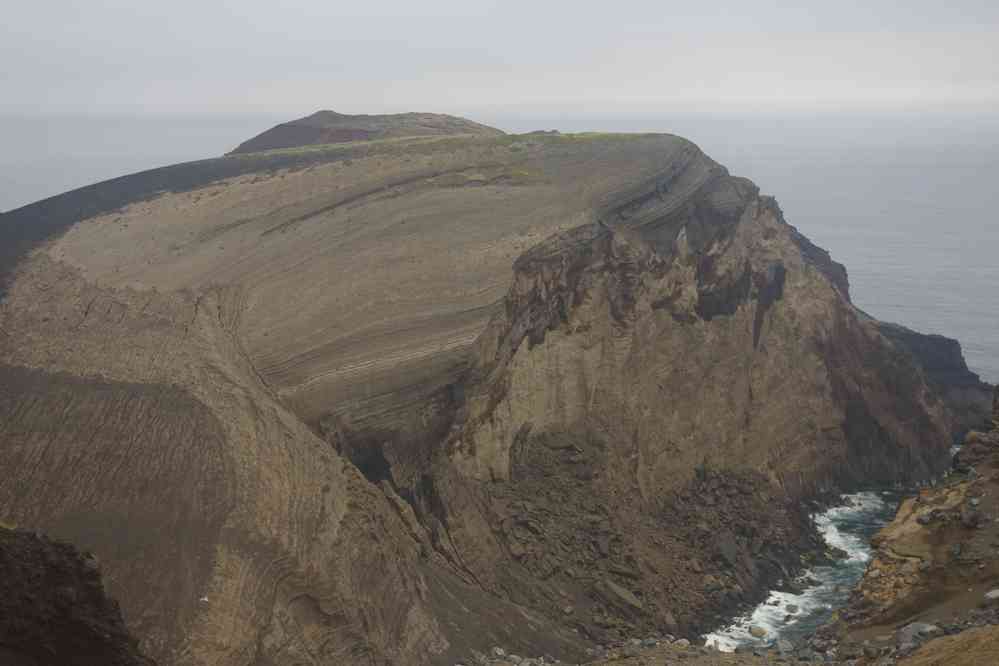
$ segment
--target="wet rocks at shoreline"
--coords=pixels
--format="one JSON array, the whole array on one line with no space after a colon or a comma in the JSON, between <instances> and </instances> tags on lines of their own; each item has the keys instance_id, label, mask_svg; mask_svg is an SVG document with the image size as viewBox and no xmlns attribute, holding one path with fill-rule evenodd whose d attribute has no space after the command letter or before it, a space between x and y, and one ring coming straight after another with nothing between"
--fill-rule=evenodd
<instances>
[{"instance_id":1,"label":"wet rocks at shoreline","mask_svg":"<svg viewBox=\"0 0 999 666\"><path fill-rule=\"evenodd\" d=\"M860 651L877 652L879 663L907 663L906 658L919 659L925 648L946 640L946 647L931 647L933 663L973 664L996 663L977 653L989 649L990 631L999 636L999 490L999 388L995 390L994 413L983 429L969 432L954 459L954 469L941 485L924 489L901 504L894 520L871 541L877 550L862 581L851 595L849 604L838 613L834 621L819 630L814 639L836 645L841 655L852 655Z\"/></svg>"}]
</instances>

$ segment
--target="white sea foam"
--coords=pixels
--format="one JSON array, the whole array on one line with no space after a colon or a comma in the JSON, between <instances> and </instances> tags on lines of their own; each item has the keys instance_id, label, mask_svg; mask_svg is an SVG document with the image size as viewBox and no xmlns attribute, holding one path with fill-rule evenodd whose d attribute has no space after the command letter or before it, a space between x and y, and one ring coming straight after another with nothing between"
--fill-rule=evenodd
<instances>
[{"instance_id":1,"label":"white sea foam","mask_svg":"<svg viewBox=\"0 0 999 666\"><path fill-rule=\"evenodd\" d=\"M729 626L704 636L706 645L714 645L722 651L734 651L738 646L767 644L787 633L791 633L802 622L814 627L837 606L843 603L848 590L859 578L871 557L872 553L867 539L848 530L852 526L871 523L887 512L888 506L882 497L872 492L864 492L845 496L843 505L831 508L813 517L816 526L829 545L840 549L847 554L846 559L831 566L816 566L805 572L803 576L819 581L818 585L806 589L802 594L774 591L750 613L735 619ZM749 631L754 626L766 630L767 634L761 639L754 638ZM796 611L792 614L787 606L797 606Z\"/></svg>"}]
</instances>

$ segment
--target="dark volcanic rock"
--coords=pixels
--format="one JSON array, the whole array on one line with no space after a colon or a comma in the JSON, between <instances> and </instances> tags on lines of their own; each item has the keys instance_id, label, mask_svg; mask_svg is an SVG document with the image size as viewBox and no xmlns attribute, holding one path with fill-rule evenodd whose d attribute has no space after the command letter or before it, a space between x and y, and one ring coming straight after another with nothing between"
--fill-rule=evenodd
<instances>
[{"instance_id":1,"label":"dark volcanic rock","mask_svg":"<svg viewBox=\"0 0 999 666\"><path fill-rule=\"evenodd\" d=\"M98 564L91 554L82 554L69 544L53 541L23 530L12 530L0 527L0 663L8 666L152 666L152 662L139 653L136 640L127 632L118 604L105 595Z\"/></svg>"},{"instance_id":2,"label":"dark volcanic rock","mask_svg":"<svg viewBox=\"0 0 999 666\"><path fill-rule=\"evenodd\" d=\"M407 138L373 141L401 128L329 114L294 126L291 142L350 140L337 146L236 155L117 179L0 216L0 468L0 520L42 528L98 553L144 651L165 664L258 662L430 666L495 646L575 660L594 641L618 640L636 631L697 633L761 596L764 586L794 577L803 553L821 547L806 514L810 500L863 483L925 481L945 466L953 417L926 369L850 303L845 271L786 223L774 200L712 161L690 142L668 135L503 135L444 122L439 131L415 117Z\"/></svg>"}]
</instances>

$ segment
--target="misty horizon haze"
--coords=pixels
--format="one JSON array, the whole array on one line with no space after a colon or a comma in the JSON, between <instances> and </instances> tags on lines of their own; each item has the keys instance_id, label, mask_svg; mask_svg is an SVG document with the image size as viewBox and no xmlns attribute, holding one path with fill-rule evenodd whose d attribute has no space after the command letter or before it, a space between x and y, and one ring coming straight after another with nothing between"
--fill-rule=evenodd
<instances>
[{"instance_id":1,"label":"misty horizon haze","mask_svg":"<svg viewBox=\"0 0 999 666\"><path fill-rule=\"evenodd\" d=\"M724 3L696 8L688 2L627 0L610 7L561 2L431 0L417 5L383 0L353 4L298 0L278 5L258 0L207 3L182 0L167 4L152 2L43 0L18 7L16 19L0 26L0 58L8 64L0 113L263 113L294 117L325 107L348 113L384 113L420 109L459 114L513 108L535 114L576 109L590 113L733 112L876 112L931 111L986 113L999 109L999 7L981 0L953 3L883 0L835 3Z\"/></svg>"}]
</instances>

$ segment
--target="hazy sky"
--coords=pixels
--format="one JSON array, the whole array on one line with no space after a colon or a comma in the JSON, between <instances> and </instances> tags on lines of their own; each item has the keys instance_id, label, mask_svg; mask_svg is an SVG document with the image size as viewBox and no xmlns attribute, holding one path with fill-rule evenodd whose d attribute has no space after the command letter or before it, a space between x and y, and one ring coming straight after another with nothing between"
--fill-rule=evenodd
<instances>
[{"instance_id":1,"label":"hazy sky","mask_svg":"<svg viewBox=\"0 0 999 666\"><path fill-rule=\"evenodd\" d=\"M465 112L506 107L540 110L636 111L729 109L745 111L945 109L999 111L999 3L994 0L862 0L717 2L660 0L573 1L481 0L359 1L323 0L5 0L4 20L0 26L0 112L76 111L247 112L302 114L321 107L348 112L410 110Z\"/></svg>"}]
</instances>

